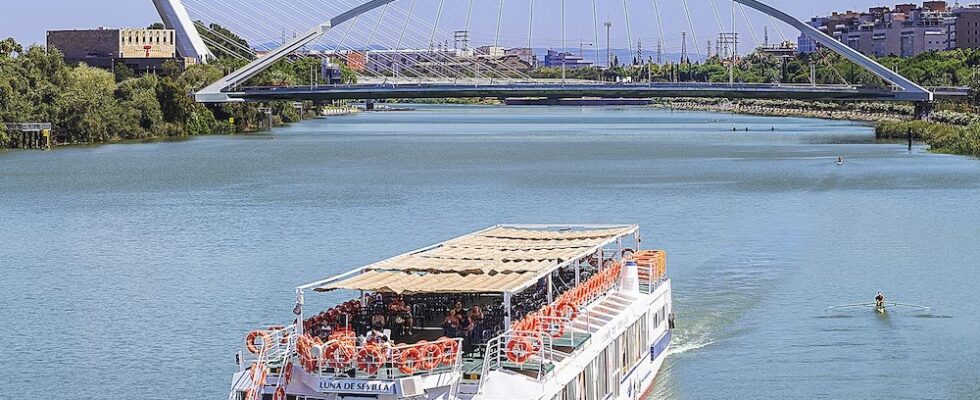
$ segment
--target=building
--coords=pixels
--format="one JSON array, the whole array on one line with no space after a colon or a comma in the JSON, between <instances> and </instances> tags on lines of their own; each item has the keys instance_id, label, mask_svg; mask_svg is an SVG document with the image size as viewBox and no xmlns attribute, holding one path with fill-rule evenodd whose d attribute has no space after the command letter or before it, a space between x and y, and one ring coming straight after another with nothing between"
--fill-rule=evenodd
<instances>
[{"instance_id":1,"label":"building","mask_svg":"<svg viewBox=\"0 0 980 400\"><path fill-rule=\"evenodd\" d=\"M170 29L113 29L99 28L97 29L71 30L52 30L47 32L47 48L56 48L64 54L66 62L74 64L83 63L93 67L111 69L120 62L138 73L161 70L165 61L178 60L175 41L175 31Z\"/></svg>"},{"instance_id":2,"label":"building","mask_svg":"<svg viewBox=\"0 0 980 400\"><path fill-rule=\"evenodd\" d=\"M527 64L532 68L536 67L538 63L538 59L532 48L512 48L506 50L505 53L506 56L515 56L521 61Z\"/></svg>"},{"instance_id":3,"label":"building","mask_svg":"<svg viewBox=\"0 0 980 400\"><path fill-rule=\"evenodd\" d=\"M956 20L952 37L956 44L956 48L962 48L975 49L980 48L980 6L974 6L960 8L954 11Z\"/></svg>"},{"instance_id":4,"label":"building","mask_svg":"<svg viewBox=\"0 0 980 400\"><path fill-rule=\"evenodd\" d=\"M892 7L872 7L866 12L845 11L833 13L829 16L811 18L809 24L852 48L870 56L892 56L911 57L924 52L946 50L957 48L956 33L961 6L950 7L946 1L926 1L920 6L913 4L899 4ZM820 47L814 40L806 35L801 35L797 46L799 53L813 53Z\"/></svg>"},{"instance_id":5,"label":"building","mask_svg":"<svg viewBox=\"0 0 980 400\"><path fill-rule=\"evenodd\" d=\"M560 52L552 50L548 50L544 62L545 67L557 68L564 67L568 69L582 68L594 66L592 62L586 60L581 56L568 52Z\"/></svg>"}]
</instances>

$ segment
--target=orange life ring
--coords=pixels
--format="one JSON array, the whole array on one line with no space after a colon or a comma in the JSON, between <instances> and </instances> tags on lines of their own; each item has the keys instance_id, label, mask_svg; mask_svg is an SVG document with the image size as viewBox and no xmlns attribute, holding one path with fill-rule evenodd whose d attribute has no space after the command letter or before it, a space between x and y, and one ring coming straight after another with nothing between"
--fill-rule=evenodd
<instances>
[{"instance_id":1,"label":"orange life ring","mask_svg":"<svg viewBox=\"0 0 980 400\"><path fill-rule=\"evenodd\" d=\"M297 354L299 357L300 362L303 368L308 372L312 372L317 369L317 363L312 354L312 349L314 341L307 335L302 335L297 338L296 347Z\"/></svg>"},{"instance_id":2,"label":"orange life ring","mask_svg":"<svg viewBox=\"0 0 980 400\"><path fill-rule=\"evenodd\" d=\"M244 393L243 399L246 400L253 400L257 398L257 394L258 394L257 390L254 388L248 388Z\"/></svg>"},{"instance_id":3,"label":"orange life ring","mask_svg":"<svg viewBox=\"0 0 980 400\"><path fill-rule=\"evenodd\" d=\"M560 338L564 335L565 331L565 325L563 321L559 321L553 318L551 318L543 324L545 328L545 333L553 338Z\"/></svg>"},{"instance_id":4,"label":"orange life ring","mask_svg":"<svg viewBox=\"0 0 980 400\"><path fill-rule=\"evenodd\" d=\"M423 346L421 352L422 359L420 365L424 370L431 370L439 366L442 362L443 351L441 345L436 343L430 343Z\"/></svg>"},{"instance_id":5,"label":"orange life ring","mask_svg":"<svg viewBox=\"0 0 980 400\"><path fill-rule=\"evenodd\" d=\"M291 384L293 369L293 364L290 360L290 362L287 362L287 363L283 369L283 384L287 386L290 382Z\"/></svg>"},{"instance_id":6,"label":"orange life ring","mask_svg":"<svg viewBox=\"0 0 980 400\"><path fill-rule=\"evenodd\" d=\"M273 395L273 400L287 400L285 388L281 386L275 390L275 391Z\"/></svg>"},{"instance_id":7,"label":"orange life ring","mask_svg":"<svg viewBox=\"0 0 980 400\"><path fill-rule=\"evenodd\" d=\"M353 359L355 355L355 349L351 346L345 343L339 342L334 342L326 348L323 353L323 359L330 368L339 369L347 367Z\"/></svg>"},{"instance_id":8,"label":"orange life ring","mask_svg":"<svg viewBox=\"0 0 980 400\"><path fill-rule=\"evenodd\" d=\"M247 335L245 344L247 349L250 353L258 355L261 352L263 352L271 341L271 337L268 332L261 330L254 330ZM261 346L256 346L255 340L261 337L262 341Z\"/></svg>"},{"instance_id":9,"label":"orange life ring","mask_svg":"<svg viewBox=\"0 0 980 400\"><path fill-rule=\"evenodd\" d=\"M509 361L520 365L526 363L534 355L534 346L527 338L521 337L515 337L510 340L507 345L507 352L506 354Z\"/></svg>"},{"instance_id":10,"label":"orange life ring","mask_svg":"<svg viewBox=\"0 0 980 400\"><path fill-rule=\"evenodd\" d=\"M568 302L559 303L556 307L557 311L560 316L568 318L570 320L574 320L578 315L578 308L573 304ZM564 311L567 310L567 312Z\"/></svg>"},{"instance_id":11,"label":"orange life ring","mask_svg":"<svg viewBox=\"0 0 980 400\"><path fill-rule=\"evenodd\" d=\"M400 372L406 375L412 375L421 364L422 360L422 354L417 348L414 347L401 351L398 357L398 367Z\"/></svg>"},{"instance_id":12,"label":"orange life ring","mask_svg":"<svg viewBox=\"0 0 980 400\"><path fill-rule=\"evenodd\" d=\"M441 339L443 354L442 359L442 363L446 365L451 365L455 364L458 358L459 354L459 343L457 340L448 338Z\"/></svg>"},{"instance_id":13,"label":"orange life ring","mask_svg":"<svg viewBox=\"0 0 980 400\"><path fill-rule=\"evenodd\" d=\"M357 355L357 363L358 369L370 375L374 375L378 372L385 362L385 355L379 347L369 346L361 349Z\"/></svg>"},{"instance_id":14,"label":"orange life ring","mask_svg":"<svg viewBox=\"0 0 980 400\"><path fill-rule=\"evenodd\" d=\"M268 367L261 363L256 363L252 365L252 369L250 373L250 377L254 385L259 386L264 386L266 383L269 371Z\"/></svg>"},{"instance_id":15,"label":"orange life ring","mask_svg":"<svg viewBox=\"0 0 980 400\"><path fill-rule=\"evenodd\" d=\"M349 330L343 330L334 332L329 336L328 341L342 341L347 343L352 344L356 343L356 336L354 332Z\"/></svg>"}]
</instances>

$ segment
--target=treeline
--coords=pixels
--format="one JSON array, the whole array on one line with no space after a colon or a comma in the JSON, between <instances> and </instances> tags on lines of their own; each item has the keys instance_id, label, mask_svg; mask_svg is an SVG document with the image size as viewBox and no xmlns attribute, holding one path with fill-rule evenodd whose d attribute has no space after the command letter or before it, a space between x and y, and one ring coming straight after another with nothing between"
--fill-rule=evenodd
<instances>
[{"instance_id":1,"label":"treeline","mask_svg":"<svg viewBox=\"0 0 980 400\"><path fill-rule=\"evenodd\" d=\"M761 51L757 51L739 58L734 67L734 81L740 83L811 83L811 64L818 84L850 84L874 87L888 87L886 83L876 76L828 49L823 49L811 54L800 54L785 58ZM584 79L614 81L628 78L635 82L710 82L721 83L730 81L728 60L713 56L704 62L664 63L659 64L650 60L628 65L620 65L616 60L610 69L591 68L566 69L565 76L570 79ZM923 53L912 58L890 57L879 58L877 61L922 85L935 87L972 86L977 82L976 70L980 65L980 49L958 49L949 51ZM533 78L558 78L562 76L561 68L538 68L531 72Z\"/></svg>"},{"instance_id":2,"label":"treeline","mask_svg":"<svg viewBox=\"0 0 980 400\"><path fill-rule=\"evenodd\" d=\"M55 141L62 144L91 143L215 134L224 134L253 131L268 120L264 107L272 110L274 124L299 121L303 116L292 102L240 103L206 106L195 102L191 94L242 65L244 61L224 58L208 65L194 65L183 71L176 62L168 62L159 73L139 76L122 64L116 65L113 72L81 65L73 66L66 64L63 55L57 50L35 45L25 49L12 38L0 41L0 122L52 122ZM277 64L249 84L295 84L310 79L309 62L285 63ZM0 147L15 145L14 139L0 127ZM312 102L302 109L314 112Z\"/></svg>"}]
</instances>

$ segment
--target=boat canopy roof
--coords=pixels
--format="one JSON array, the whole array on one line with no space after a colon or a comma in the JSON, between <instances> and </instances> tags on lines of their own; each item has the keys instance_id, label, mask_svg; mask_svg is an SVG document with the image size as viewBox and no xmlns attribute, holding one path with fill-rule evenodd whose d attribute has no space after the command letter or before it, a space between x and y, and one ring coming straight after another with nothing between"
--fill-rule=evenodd
<instances>
[{"instance_id":1,"label":"boat canopy roof","mask_svg":"<svg viewBox=\"0 0 980 400\"><path fill-rule=\"evenodd\" d=\"M402 294L433 293L494 293L514 292L530 286L553 271L594 254L599 250L625 236L637 233L638 225L569 225L555 226L533 225L514 225L510 226L497 226L469 234L360 268L352 272L310 284L299 288L326 291L342 289Z\"/></svg>"}]
</instances>

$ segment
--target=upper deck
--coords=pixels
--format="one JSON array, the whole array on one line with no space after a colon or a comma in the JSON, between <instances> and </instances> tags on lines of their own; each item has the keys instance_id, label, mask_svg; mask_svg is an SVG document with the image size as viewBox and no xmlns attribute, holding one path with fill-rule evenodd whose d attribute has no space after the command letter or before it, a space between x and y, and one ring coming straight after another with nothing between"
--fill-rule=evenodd
<instances>
[{"instance_id":1,"label":"upper deck","mask_svg":"<svg viewBox=\"0 0 980 400\"><path fill-rule=\"evenodd\" d=\"M269 370L256 379L243 372L235 386L243 395L251 388L254 394L285 387L289 394L360 393L384 396L404 395L414 388L443 391L464 397L475 396L481 382L496 371L508 371L540 382L548 379L574 353L587 346L593 334L602 330L644 293L618 293L623 258L639 261L640 291L650 293L665 279L663 252L637 251L641 240L638 225L513 225L492 227L391 258L297 288L297 315L302 323L271 331L271 339L259 334L261 349L250 340L250 370ZM311 313L304 301L307 292L346 291L358 297L325 311ZM283 384L281 378L296 359L298 382Z\"/></svg>"}]
</instances>

